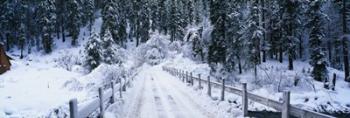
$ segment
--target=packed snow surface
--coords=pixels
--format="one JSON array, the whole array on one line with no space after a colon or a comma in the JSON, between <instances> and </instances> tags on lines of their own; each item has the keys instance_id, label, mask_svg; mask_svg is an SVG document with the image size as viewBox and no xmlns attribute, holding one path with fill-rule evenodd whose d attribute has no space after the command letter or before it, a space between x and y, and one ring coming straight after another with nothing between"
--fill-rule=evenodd
<instances>
[{"instance_id":1,"label":"packed snow surface","mask_svg":"<svg viewBox=\"0 0 350 118\"><path fill-rule=\"evenodd\" d=\"M118 117L129 118L196 118L220 118L233 117L233 115L240 118L241 114L239 109L233 114L230 108L230 106L227 102L213 101L210 97L191 86L189 86L182 82L177 78L162 70L161 65L157 65L159 66L147 67L140 72L136 78L133 86L129 92L124 100L125 104L121 107L120 105L112 105L107 111L106 116L112 118ZM225 104L227 105L220 105Z\"/></svg>"}]
</instances>

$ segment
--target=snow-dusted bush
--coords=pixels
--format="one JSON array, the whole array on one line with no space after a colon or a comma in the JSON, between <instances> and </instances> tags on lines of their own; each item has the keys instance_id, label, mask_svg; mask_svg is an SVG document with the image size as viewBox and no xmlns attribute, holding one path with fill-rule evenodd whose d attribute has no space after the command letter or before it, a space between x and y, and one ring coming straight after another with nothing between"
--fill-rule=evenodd
<instances>
[{"instance_id":1,"label":"snow-dusted bush","mask_svg":"<svg viewBox=\"0 0 350 118\"><path fill-rule=\"evenodd\" d=\"M72 71L72 67L77 65L81 65L82 63L82 62L78 55L75 55L67 51L64 51L63 55L60 57L55 59L54 61L57 62L58 66L62 67L69 71Z\"/></svg>"},{"instance_id":2,"label":"snow-dusted bush","mask_svg":"<svg viewBox=\"0 0 350 118\"><path fill-rule=\"evenodd\" d=\"M179 53L180 52L183 50L182 43L181 41L174 41L170 43L169 47L169 51L175 51Z\"/></svg>"},{"instance_id":3,"label":"snow-dusted bush","mask_svg":"<svg viewBox=\"0 0 350 118\"><path fill-rule=\"evenodd\" d=\"M194 60L201 61L203 61L205 57L205 52L204 52L206 47L204 43L205 43L201 35L202 35L201 33L203 32L203 28L199 27L188 27L184 38L183 39L184 43L185 41L182 51L185 57L188 57Z\"/></svg>"},{"instance_id":4,"label":"snow-dusted bush","mask_svg":"<svg viewBox=\"0 0 350 118\"><path fill-rule=\"evenodd\" d=\"M117 64L111 65L103 63L98 66L98 67L91 71L92 72L88 74L81 78L77 79L72 79L72 81L69 81L64 84L64 87L66 87L72 90L77 90L88 89L89 91L96 92L96 90L100 87L105 87L110 86L110 82L115 81L119 82L120 78L121 80L125 80L127 76L128 72L123 65L115 65Z\"/></svg>"},{"instance_id":5,"label":"snow-dusted bush","mask_svg":"<svg viewBox=\"0 0 350 118\"><path fill-rule=\"evenodd\" d=\"M136 65L140 66L141 65L144 63L147 63L152 65L159 64L162 60L168 56L168 52L169 50L168 46L170 43L168 39L170 38L167 36L161 35L157 33L153 34L152 33L150 40L143 44L138 47L135 54L134 55Z\"/></svg>"},{"instance_id":6,"label":"snow-dusted bush","mask_svg":"<svg viewBox=\"0 0 350 118\"><path fill-rule=\"evenodd\" d=\"M146 62L152 65L156 65L160 63L162 59L166 58L165 57L164 55L159 48L152 48L146 52L145 56Z\"/></svg>"}]
</instances>

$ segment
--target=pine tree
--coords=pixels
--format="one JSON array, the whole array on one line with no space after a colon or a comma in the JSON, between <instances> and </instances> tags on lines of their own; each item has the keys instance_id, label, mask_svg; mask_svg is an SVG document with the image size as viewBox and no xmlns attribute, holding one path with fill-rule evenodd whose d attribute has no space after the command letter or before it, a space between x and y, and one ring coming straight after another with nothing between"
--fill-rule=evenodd
<instances>
[{"instance_id":1,"label":"pine tree","mask_svg":"<svg viewBox=\"0 0 350 118\"><path fill-rule=\"evenodd\" d=\"M300 24L299 21L300 21L298 13L300 13L300 2L297 0L286 0L284 4L283 5L284 11L282 19L283 37L283 41L287 51L288 59L288 69L290 70L294 70L293 61L296 55L296 45L298 41L296 33L297 28L300 28Z\"/></svg>"},{"instance_id":2,"label":"pine tree","mask_svg":"<svg viewBox=\"0 0 350 118\"><path fill-rule=\"evenodd\" d=\"M242 71L242 65L241 63L245 49L245 43L244 45L245 40L242 36L242 30L244 30L244 22L243 13L246 9L245 8L239 6L243 6L242 2L238 1L234 1L236 2L232 2L229 4L229 8L228 10L229 14L227 18L228 19L228 23L226 24L227 28L227 34L226 32L227 39L225 43L227 48L227 64L225 64L226 68L230 71L232 71L236 70L235 67L237 63L238 70L241 75Z\"/></svg>"},{"instance_id":3,"label":"pine tree","mask_svg":"<svg viewBox=\"0 0 350 118\"><path fill-rule=\"evenodd\" d=\"M149 9L149 5L148 0L141 0L141 5L142 3L140 11L140 28L139 26L140 32L140 41L144 43L144 42L148 41L149 37L150 22L150 18L149 13L150 13Z\"/></svg>"},{"instance_id":4,"label":"pine tree","mask_svg":"<svg viewBox=\"0 0 350 118\"><path fill-rule=\"evenodd\" d=\"M89 28L90 34L92 30L92 24L93 26L94 19L95 5L94 0L86 0L88 1L84 1L86 19L88 22Z\"/></svg>"},{"instance_id":5,"label":"pine tree","mask_svg":"<svg viewBox=\"0 0 350 118\"><path fill-rule=\"evenodd\" d=\"M104 6L102 11L102 15L103 23L101 29L101 36L107 35L106 34L107 29L111 33L113 40L117 42L119 40L118 37L118 32L117 13L117 6L114 0L107 0L106 2L105 0Z\"/></svg>"},{"instance_id":6,"label":"pine tree","mask_svg":"<svg viewBox=\"0 0 350 118\"><path fill-rule=\"evenodd\" d=\"M67 25L67 29L69 33L72 38L72 39L71 45L76 47L78 38L80 31L80 23L81 25L80 18L80 12L79 14L80 8L76 0L68 0L67 5L68 15L67 20L68 18Z\"/></svg>"},{"instance_id":7,"label":"pine tree","mask_svg":"<svg viewBox=\"0 0 350 118\"><path fill-rule=\"evenodd\" d=\"M310 24L311 28L310 39L309 44L310 42L310 53L311 51L310 60L310 64L314 67L312 71L312 76L313 76L315 80L320 81L328 82L327 59L326 61L326 58L325 53L322 47L322 43L324 39L323 19L323 13L321 12L322 2L321 0L312 0L314 1L310 1L310 15L311 19Z\"/></svg>"},{"instance_id":8,"label":"pine tree","mask_svg":"<svg viewBox=\"0 0 350 118\"><path fill-rule=\"evenodd\" d=\"M168 25L167 21L168 23L167 18L168 20L167 15L167 10L165 4L166 6L166 0L161 0L159 1L158 14L159 14L158 17L159 27L159 31L165 34L169 33L168 32Z\"/></svg>"},{"instance_id":9,"label":"pine tree","mask_svg":"<svg viewBox=\"0 0 350 118\"><path fill-rule=\"evenodd\" d=\"M194 18L195 20L194 16L195 18L194 4L193 0L188 0L187 3L187 8L188 12L187 10L188 25L189 23L190 25L194 23Z\"/></svg>"},{"instance_id":10,"label":"pine tree","mask_svg":"<svg viewBox=\"0 0 350 118\"><path fill-rule=\"evenodd\" d=\"M158 0L153 0L155 1L151 1L150 4L150 17L151 23L150 28L151 26L152 31L156 31L159 25L158 16L159 18L158 9L157 11L158 7Z\"/></svg>"},{"instance_id":11,"label":"pine tree","mask_svg":"<svg viewBox=\"0 0 350 118\"><path fill-rule=\"evenodd\" d=\"M182 39L184 34L183 33L183 29L182 31L183 27L184 21L181 17L181 16L180 12L178 8L178 3L177 5L176 1L172 1L171 4L169 19L169 25L168 27L170 35L170 41L175 41L179 39Z\"/></svg>"},{"instance_id":12,"label":"pine tree","mask_svg":"<svg viewBox=\"0 0 350 118\"><path fill-rule=\"evenodd\" d=\"M103 37L100 39L102 39L101 46L101 53L100 51L102 62L103 62L107 64L114 64L116 60L114 59L115 55L115 53L114 46L116 45L109 30L107 30Z\"/></svg>"},{"instance_id":13,"label":"pine tree","mask_svg":"<svg viewBox=\"0 0 350 118\"><path fill-rule=\"evenodd\" d=\"M281 1L273 0L270 6L270 12L267 13L271 14L270 17L268 30L270 31L270 39L267 41L269 46L269 53L271 58L273 58L277 59L279 53L277 52L282 52L282 40L280 40L281 38L281 32L280 32L282 29L281 23L282 24L281 16L282 12ZM282 59L282 57L279 58ZM280 56L282 56L281 54ZM280 61L282 61L281 59Z\"/></svg>"},{"instance_id":14,"label":"pine tree","mask_svg":"<svg viewBox=\"0 0 350 118\"><path fill-rule=\"evenodd\" d=\"M343 10L342 9L343 21L343 31L344 35L342 40L343 48L343 57L344 65L345 81L350 82L350 73L349 56L349 38L350 37L346 36L350 34L350 30L348 26L349 26L350 18L350 1L346 0L342 0Z\"/></svg>"},{"instance_id":15,"label":"pine tree","mask_svg":"<svg viewBox=\"0 0 350 118\"><path fill-rule=\"evenodd\" d=\"M45 0L40 4L41 14L40 24L42 25L42 43L45 53L49 53L52 52L52 43L53 45L52 36L53 31L54 33L55 27L54 29L56 19L55 10L55 5L53 1L54 0Z\"/></svg>"},{"instance_id":16,"label":"pine tree","mask_svg":"<svg viewBox=\"0 0 350 118\"><path fill-rule=\"evenodd\" d=\"M208 62L217 64L218 63L224 63L226 59L226 49L224 44L225 42L226 36L225 38L226 33L226 29L225 25L226 19L226 2L223 0L211 0L210 3L210 19L211 23L213 26L213 30L211 34L211 40L209 48L208 57Z\"/></svg>"},{"instance_id":17,"label":"pine tree","mask_svg":"<svg viewBox=\"0 0 350 118\"><path fill-rule=\"evenodd\" d=\"M258 0L253 0L255 1L252 1L251 11L249 21L248 19L249 24L249 28L252 33L251 35L250 33L250 41L248 42L249 52L249 59L253 66L254 70L254 74L257 78L257 66L260 62L260 50L259 52L260 41L262 37L262 28L260 27L259 20L259 13Z\"/></svg>"},{"instance_id":18,"label":"pine tree","mask_svg":"<svg viewBox=\"0 0 350 118\"><path fill-rule=\"evenodd\" d=\"M52 45L52 38L50 34L49 28L47 27L49 27L48 23L49 25L49 21L48 19L44 17L42 20L43 20L42 22L44 25L42 30L43 30L42 42L45 53L49 53L52 52L52 47L51 49Z\"/></svg>"},{"instance_id":19,"label":"pine tree","mask_svg":"<svg viewBox=\"0 0 350 118\"><path fill-rule=\"evenodd\" d=\"M90 68L88 69L92 70L99 66L101 62L100 48L101 46L100 47L101 42L100 37L98 34L98 33L93 32L90 36L88 40L87 45L85 47L85 53L86 65Z\"/></svg>"},{"instance_id":20,"label":"pine tree","mask_svg":"<svg viewBox=\"0 0 350 118\"><path fill-rule=\"evenodd\" d=\"M25 42L25 28L24 24L21 24L20 28L19 31L20 29L19 34L19 40L21 52L20 57L20 59L23 59L24 56L23 53Z\"/></svg>"},{"instance_id":21,"label":"pine tree","mask_svg":"<svg viewBox=\"0 0 350 118\"><path fill-rule=\"evenodd\" d=\"M127 30L126 32L127 24L127 4L125 0L118 0L117 3L118 12L116 13L118 16L117 26L118 28L118 36L117 40L118 39L116 43L119 45L124 47L125 46L124 44L127 40Z\"/></svg>"}]
</instances>

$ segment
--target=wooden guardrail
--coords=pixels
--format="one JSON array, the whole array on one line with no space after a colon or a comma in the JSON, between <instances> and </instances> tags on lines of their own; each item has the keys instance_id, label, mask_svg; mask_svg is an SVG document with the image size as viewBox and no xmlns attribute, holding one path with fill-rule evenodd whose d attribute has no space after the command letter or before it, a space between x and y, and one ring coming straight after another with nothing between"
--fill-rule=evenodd
<instances>
[{"instance_id":1,"label":"wooden guardrail","mask_svg":"<svg viewBox=\"0 0 350 118\"><path fill-rule=\"evenodd\" d=\"M112 104L115 102L115 93L117 92L115 86L118 85L119 85L119 95L121 99L122 97L122 91L126 91L126 86L130 85L130 80L128 80L123 83L122 83L120 79L119 83L111 82L111 88L110 88L106 90L105 91L101 88L98 89L98 98L95 98L87 102L82 103L78 104L78 102L76 98L70 100L69 103L70 118L86 118L90 116L91 114L95 112L99 109L98 117L101 118L103 118L104 111L106 108L104 105L104 103L108 102Z\"/></svg>"},{"instance_id":2,"label":"wooden guardrail","mask_svg":"<svg viewBox=\"0 0 350 118\"><path fill-rule=\"evenodd\" d=\"M183 70L172 68L167 67L163 67L162 69L177 77L184 82L186 82L193 86L194 84L194 80L198 80L198 88L202 90L202 83L206 83L208 87L207 92L209 96L213 95L211 93L212 87L221 88L221 100L224 101L225 97L225 91L231 93L242 96L242 108L243 114L244 116L248 116L248 99L259 103L275 109L282 112L282 118L289 118L289 114L295 117L304 118L335 118L335 117L309 110L298 108L297 107L290 104L290 92L288 91L284 92L283 95L283 101L281 102L277 101L267 98L263 97L247 92L247 84L245 83L242 84L242 89L239 89L231 86L225 85L225 79L220 78L221 82L221 83L211 81L211 79L209 75L206 80L201 78L201 74L198 74L198 77L193 77L192 72L188 72Z\"/></svg>"}]
</instances>

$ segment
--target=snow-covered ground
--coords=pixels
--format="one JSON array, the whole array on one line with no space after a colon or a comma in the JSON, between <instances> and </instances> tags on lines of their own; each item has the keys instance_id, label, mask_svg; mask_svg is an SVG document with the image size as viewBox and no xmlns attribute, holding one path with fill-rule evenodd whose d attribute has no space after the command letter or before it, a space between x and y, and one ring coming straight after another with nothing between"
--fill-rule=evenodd
<instances>
[{"instance_id":1,"label":"snow-covered ground","mask_svg":"<svg viewBox=\"0 0 350 118\"><path fill-rule=\"evenodd\" d=\"M33 52L29 55L25 54L24 59L19 59L20 50L13 50L8 53L15 60L11 60L11 70L1 75L0 76L0 118L13 117L38 117L49 116L59 111L54 110L67 107L67 102L73 98L78 98L79 101L83 101L88 100L93 93L87 86L92 83L96 83L96 79L100 78L103 79L103 72L104 68L97 69L93 72L88 74L81 64L83 54L84 45L86 42L89 34L86 28L82 28L80 35L79 46L75 47L70 47L70 40L68 37L64 43L59 39L55 39L54 51L50 54L45 55L41 52ZM102 21L103 20L97 19L94 28L98 31ZM95 76L97 78L90 79ZM99 86L97 83L95 86Z\"/></svg>"}]
</instances>

